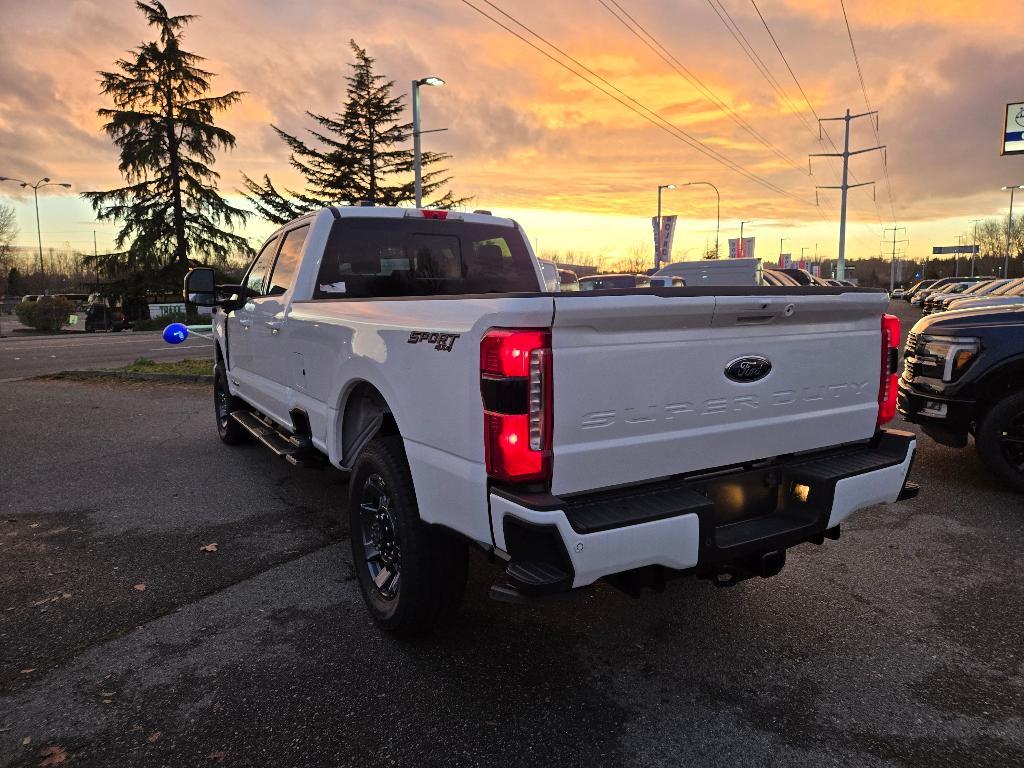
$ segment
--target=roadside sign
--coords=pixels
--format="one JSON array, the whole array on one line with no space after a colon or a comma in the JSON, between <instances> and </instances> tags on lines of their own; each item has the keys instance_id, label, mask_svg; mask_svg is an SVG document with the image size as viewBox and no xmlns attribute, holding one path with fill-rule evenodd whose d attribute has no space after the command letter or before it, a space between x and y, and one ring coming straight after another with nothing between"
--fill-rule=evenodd
<instances>
[{"instance_id":1,"label":"roadside sign","mask_svg":"<svg viewBox=\"0 0 1024 768\"><path fill-rule=\"evenodd\" d=\"M1024 102L1008 103L1006 109L1001 155L1013 155L1024 154Z\"/></svg>"},{"instance_id":2,"label":"roadside sign","mask_svg":"<svg viewBox=\"0 0 1024 768\"><path fill-rule=\"evenodd\" d=\"M671 260L671 255L677 219L677 215L661 216L661 232L658 231L658 221L657 217L652 217L652 227L654 235L655 251L658 264L669 263Z\"/></svg>"},{"instance_id":3,"label":"roadside sign","mask_svg":"<svg viewBox=\"0 0 1024 768\"><path fill-rule=\"evenodd\" d=\"M956 245L954 246L934 246L932 251L933 255L962 254L978 254L980 251L980 246L974 245Z\"/></svg>"}]
</instances>

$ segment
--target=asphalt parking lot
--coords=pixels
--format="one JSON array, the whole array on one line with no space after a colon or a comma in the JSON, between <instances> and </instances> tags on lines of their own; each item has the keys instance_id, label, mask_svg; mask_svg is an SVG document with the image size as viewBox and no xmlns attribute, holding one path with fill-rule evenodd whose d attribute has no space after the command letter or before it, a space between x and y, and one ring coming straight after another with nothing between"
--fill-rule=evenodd
<instances>
[{"instance_id":1,"label":"asphalt parking lot","mask_svg":"<svg viewBox=\"0 0 1024 768\"><path fill-rule=\"evenodd\" d=\"M970 450L946 449L923 438L912 476L923 488L914 501L862 511L844 526L841 541L796 548L781 576L722 589L686 578L636 601L606 586L576 600L526 608L489 601L486 590L498 573L481 557L474 557L465 607L451 626L413 643L378 633L364 611L351 568L343 506L346 484L340 472L296 469L254 446L230 449L215 439L210 392L201 387L22 381L0 387L0 766L408 765L855 766L1024 766L1024 544L1024 501L998 487Z\"/></svg>"}]
</instances>

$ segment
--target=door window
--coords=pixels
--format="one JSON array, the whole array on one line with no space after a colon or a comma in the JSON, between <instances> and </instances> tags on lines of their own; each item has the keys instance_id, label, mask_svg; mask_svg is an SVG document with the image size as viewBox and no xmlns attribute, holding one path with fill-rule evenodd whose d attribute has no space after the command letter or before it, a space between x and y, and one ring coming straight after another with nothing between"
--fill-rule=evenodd
<instances>
[{"instance_id":1,"label":"door window","mask_svg":"<svg viewBox=\"0 0 1024 768\"><path fill-rule=\"evenodd\" d=\"M276 249L277 237L274 237L265 244L250 267L244 282L247 289L256 296L264 294L264 286L267 275L271 267Z\"/></svg>"},{"instance_id":2,"label":"door window","mask_svg":"<svg viewBox=\"0 0 1024 768\"><path fill-rule=\"evenodd\" d=\"M267 294L271 296L276 296L284 294L291 288L294 277L299 265L304 244L309 231L309 224L287 231L284 237L279 254L272 273Z\"/></svg>"}]
</instances>

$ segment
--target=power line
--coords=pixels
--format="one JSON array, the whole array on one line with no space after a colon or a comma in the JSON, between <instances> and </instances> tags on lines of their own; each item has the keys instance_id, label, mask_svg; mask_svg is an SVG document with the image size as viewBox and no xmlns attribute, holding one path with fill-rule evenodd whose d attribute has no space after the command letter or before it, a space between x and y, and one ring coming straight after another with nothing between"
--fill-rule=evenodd
<instances>
[{"instance_id":1,"label":"power line","mask_svg":"<svg viewBox=\"0 0 1024 768\"><path fill-rule=\"evenodd\" d=\"M844 0L840 0L841 7L848 36L865 104L869 112L874 111L871 103L859 58L852 34L852 31L845 6ZM893 221L895 222L895 214L892 190L886 161L883 159L883 170ZM877 121L871 125L877 143L881 143Z\"/></svg>"},{"instance_id":2,"label":"power line","mask_svg":"<svg viewBox=\"0 0 1024 768\"><path fill-rule=\"evenodd\" d=\"M783 88L760 57L736 22L720 0L707 0L708 4L761 75L788 107L792 113L813 136L815 132L800 110Z\"/></svg>"},{"instance_id":3,"label":"power line","mask_svg":"<svg viewBox=\"0 0 1024 768\"><path fill-rule=\"evenodd\" d=\"M460 1L549 59L599 91L665 132L722 165L752 181L772 191L806 205L811 203L748 170L705 144L699 139L671 123L655 111L641 103L558 47L489 0L482 0L488 5L584 71L611 89L613 94L553 55L467 0ZM639 110L627 102L636 104Z\"/></svg>"},{"instance_id":4,"label":"power line","mask_svg":"<svg viewBox=\"0 0 1024 768\"><path fill-rule=\"evenodd\" d=\"M615 0L597 0L601 5L621 24L675 71L681 77L700 92L741 128L792 167L802 173L802 169L792 159L739 115L707 85L672 54L638 21ZM609 6L608 2L615 6L618 12Z\"/></svg>"}]
</instances>

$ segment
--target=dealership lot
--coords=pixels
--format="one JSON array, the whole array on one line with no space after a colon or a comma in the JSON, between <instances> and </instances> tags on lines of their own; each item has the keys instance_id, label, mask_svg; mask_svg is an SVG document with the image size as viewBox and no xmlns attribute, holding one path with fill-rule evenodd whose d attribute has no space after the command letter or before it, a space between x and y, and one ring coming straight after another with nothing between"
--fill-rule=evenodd
<instances>
[{"instance_id":1,"label":"dealership lot","mask_svg":"<svg viewBox=\"0 0 1024 768\"><path fill-rule=\"evenodd\" d=\"M407 643L379 633L367 617L351 569L341 473L296 469L254 446L229 450L215 439L210 394L201 387L26 381L2 384L0 399L0 765L37 765L57 754L69 765L538 765L1017 765L1024 764L1024 586L1020 582L1024 520L1021 498L998 487L971 452L947 449L922 438L912 476L923 488L914 501L863 511L844 527L841 541L794 549L781 576L721 590L686 578L635 601L604 585L571 601L526 608L491 602L486 589L499 573L481 557L474 557L465 607L454 623L430 638ZM917 314L898 303L906 322Z\"/></svg>"}]
</instances>

